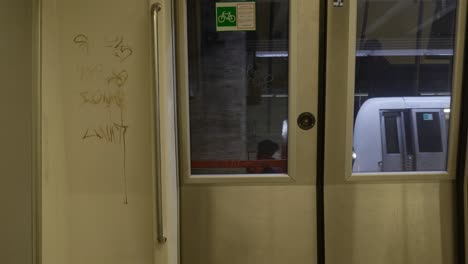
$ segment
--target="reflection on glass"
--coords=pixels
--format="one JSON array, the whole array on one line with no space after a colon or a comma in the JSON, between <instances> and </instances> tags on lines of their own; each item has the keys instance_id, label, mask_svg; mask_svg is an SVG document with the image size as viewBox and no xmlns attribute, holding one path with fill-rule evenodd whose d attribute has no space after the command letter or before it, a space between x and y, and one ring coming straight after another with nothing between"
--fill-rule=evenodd
<instances>
[{"instance_id":1,"label":"reflection on glass","mask_svg":"<svg viewBox=\"0 0 468 264\"><path fill-rule=\"evenodd\" d=\"M188 41L189 63L190 125L192 174L221 174L286 173L287 147L288 89L288 54L289 0L256 0L256 31L218 32L216 26L216 3L229 1L204 0L200 1L188 0ZM231 14L237 13L231 10Z\"/></svg>"},{"instance_id":2,"label":"reflection on glass","mask_svg":"<svg viewBox=\"0 0 468 264\"><path fill-rule=\"evenodd\" d=\"M448 133L453 66L457 0L422 0L418 1L396 0L358 0L356 67L353 157L353 172L439 171L446 171Z\"/></svg>"}]
</instances>

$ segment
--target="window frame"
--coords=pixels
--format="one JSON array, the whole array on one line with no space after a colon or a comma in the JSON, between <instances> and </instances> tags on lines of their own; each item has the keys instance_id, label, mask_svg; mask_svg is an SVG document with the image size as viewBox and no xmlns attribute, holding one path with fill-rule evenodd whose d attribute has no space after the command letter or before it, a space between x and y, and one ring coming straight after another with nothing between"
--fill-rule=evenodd
<instances>
[{"instance_id":1,"label":"window frame","mask_svg":"<svg viewBox=\"0 0 468 264\"><path fill-rule=\"evenodd\" d=\"M289 0L289 82L288 115L289 122L287 174L236 174L192 175L191 171L189 101L188 50L187 11L187 0L176 0L174 8L175 26L176 52L175 57L176 65L177 99L177 115L178 153L179 172L181 185L202 184L208 185L241 184L314 184L316 175L317 137L317 129L314 128L306 132L300 130L296 124L297 116L303 112L317 113L318 105L318 84L314 77L319 71L318 59L319 45L319 16L314 16L312 21L297 15L301 11L307 10L311 12L319 12L319 2L304 0ZM302 69L308 69L312 74L303 74L300 79ZM303 173L306 171L313 171L313 173ZM309 142L314 144L304 144Z\"/></svg>"},{"instance_id":2,"label":"window frame","mask_svg":"<svg viewBox=\"0 0 468 264\"><path fill-rule=\"evenodd\" d=\"M421 181L434 180L454 180L456 177L456 167L459 135L462 85L463 73L463 64L465 40L466 18L467 1L462 0L458 0L455 34L454 49L454 56L452 80L452 89L450 115L450 124L448 136L449 138L447 146L447 171L411 172L386 172L352 173L352 155L354 123L354 107L356 55L357 9L358 5L357 1L348 3L348 26L347 30L348 40L346 44L347 56L347 84L344 90L347 98L346 105L347 112L346 119L346 133L345 144L343 153L345 162L344 169L345 181L349 182L372 181L390 181L413 180Z\"/></svg>"}]
</instances>

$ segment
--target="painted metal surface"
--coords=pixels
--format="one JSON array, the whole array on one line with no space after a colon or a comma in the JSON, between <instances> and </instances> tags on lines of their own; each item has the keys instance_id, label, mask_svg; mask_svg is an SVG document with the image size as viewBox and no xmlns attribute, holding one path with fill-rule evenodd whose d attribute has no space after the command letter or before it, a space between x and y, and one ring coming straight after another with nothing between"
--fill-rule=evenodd
<instances>
[{"instance_id":1,"label":"painted metal surface","mask_svg":"<svg viewBox=\"0 0 468 264\"><path fill-rule=\"evenodd\" d=\"M98 263L160 263L173 264L178 263L177 250L178 246L177 197L175 166L176 149L172 130L174 122L167 118L161 121L161 131L153 131L153 106L159 107L161 116L168 117L174 115L172 98L173 84L173 67L162 67L159 73L161 89L159 98L153 98L151 30L151 3L145 0L137 1L98 1L44 0L42 4L42 111L43 157L41 193L41 244L40 261L47 264ZM158 215L153 197L160 194L153 189L154 165L154 154L153 145L154 133L158 133L164 139L159 147L164 154L162 160L164 226L168 244L157 244L155 220ZM160 45L163 52L158 60L161 65L172 65L172 1L161 1L163 9L160 14L161 41Z\"/></svg>"},{"instance_id":2,"label":"painted metal surface","mask_svg":"<svg viewBox=\"0 0 468 264\"><path fill-rule=\"evenodd\" d=\"M33 146L32 138L33 110L32 104L33 100L34 79L33 68L33 48L36 43L33 40L33 1L24 0L14 1L2 1L0 12L0 33L3 37L0 46L2 50L2 59L0 63L2 94L0 98L0 119L2 123L2 128L0 132L0 199L4 202L0 211L0 263L7 263L30 264L33 260L34 247L33 242L33 225L34 221L33 212Z\"/></svg>"},{"instance_id":3,"label":"painted metal surface","mask_svg":"<svg viewBox=\"0 0 468 264\"><path fill-rule=\"evenodd\" d=\"M372 181L367 177L352 177L352 144L356 38L356 4L348 4L344 8L328 10L328 49L326 119L325 174L325 237L326 261L333 264L354 263L454 263L456 259L455 246L454 206L453 155L449 154L449 175L438 178L425 174L402 177L395 173L383 176L377 180ZM462 68L460 61L456 61L451 117L456 121L458 117L453 109L459 109L459 94ZM460 1L457 38L457 54L463 53L465 6L465 1ZM451 154L455 151L457 124L452 124L450 137L454 139L450 144Z\"/></svg>"},{"instance_id":4,"label":"painted metal surface","mask_svg":"<svg viewBox=\"0 0 468 264\"><path fill-rule=\"evenodd\" d=\"M290 52L289 114L291 122L289 126L288 155L288 174L246 175L191 175L190 144L188 110L189 95L188 90L187 38L186 19L188 10L186 5L187 1L179 0L177 4L178 29L177 27L178 60L179 116L182 185L181 190L181 264L196 264L241 263L272 264L290 262L300 264L316 263L316 205L315 201L316 139L317 130L313 129L306 131L300 129L295 122L300 113L307 111L316 114L317 102L318 47L318 1L290 1ZM243 85L242 80L228 80L237 85ZM310 17L307 23L303 23L302 17ZM224 165L240 165L226 161ZM225 50L237 56L235 51Z\"/></svg>"}]
</instances>

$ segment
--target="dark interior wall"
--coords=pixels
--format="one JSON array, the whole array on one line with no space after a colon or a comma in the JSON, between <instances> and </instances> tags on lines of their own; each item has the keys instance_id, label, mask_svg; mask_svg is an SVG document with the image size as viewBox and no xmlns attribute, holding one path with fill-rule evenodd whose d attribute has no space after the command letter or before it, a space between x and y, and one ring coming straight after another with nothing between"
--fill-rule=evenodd
<instances>
[{"instance_id":1,"label":"dark interior wall","mask_svg":"<svg viewBox=\"0 0 468 264\"><path fill-rule=\"evenodd\" d=\"M1 58L0 63L1 91L0 102L0 120L1 124L0 135L0 199L2 203L0 213L0 264L21 264L32 263L32 185L31 176L32 168L31 164L32 112L32 15L31 0L2 0L0 4L0 32L1 36L0 47Z\"/></svg>"}]
</instances>

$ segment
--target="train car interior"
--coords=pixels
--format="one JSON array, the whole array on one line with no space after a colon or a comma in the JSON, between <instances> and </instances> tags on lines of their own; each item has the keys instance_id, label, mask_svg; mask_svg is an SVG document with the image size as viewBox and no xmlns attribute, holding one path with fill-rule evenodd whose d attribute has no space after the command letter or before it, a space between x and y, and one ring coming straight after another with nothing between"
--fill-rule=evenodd
<instances>
[{"instance_id":1,"label":"train car interior","mask_svg":"<svg viewBox=\"0 0 468 264\"><path fill-rule=\"evenodd\" d=\"M1 61L0 142L0 264L423 264L468 264L468 53L468 0L61 0L0 0Z\"/></svg>"}]
</instances>

